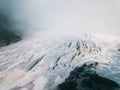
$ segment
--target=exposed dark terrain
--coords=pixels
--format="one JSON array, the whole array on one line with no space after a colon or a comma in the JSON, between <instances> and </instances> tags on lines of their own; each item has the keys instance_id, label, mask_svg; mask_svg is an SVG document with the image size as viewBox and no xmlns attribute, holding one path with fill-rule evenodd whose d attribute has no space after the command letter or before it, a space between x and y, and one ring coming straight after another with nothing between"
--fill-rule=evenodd
<instances>
[{"instance_id":1,"label":"exposed dark terrain","mask_svg":"<svg viewBox=\"0 0 120 90\"><path fill-rule=\"evenodd\" d=\"M4 14L0 13L0 47L3 46L8 45L12 43L14 43L20 40L21 40L21 36L14 33L13 30L14 32L14 28L12 24L12 23L8 17L9 16L7 16Z\"/></svg>"},{"instance_id":2,"label":"exposed dark terrain","mask_svg":"<svg viewBox=\"0 0 120 90\"><path fill-rule=\"evenodd\" d=\"M78 67L76 68L72 71L71 71L70 75L62 84L58 85L58 86L57 90L120 90L120 86L115 82L106 78L100 76L96 73L96 69L98 64L97 62L94 62L89 64L85 64L81 67Z\"/></svg>"}]
</instances>

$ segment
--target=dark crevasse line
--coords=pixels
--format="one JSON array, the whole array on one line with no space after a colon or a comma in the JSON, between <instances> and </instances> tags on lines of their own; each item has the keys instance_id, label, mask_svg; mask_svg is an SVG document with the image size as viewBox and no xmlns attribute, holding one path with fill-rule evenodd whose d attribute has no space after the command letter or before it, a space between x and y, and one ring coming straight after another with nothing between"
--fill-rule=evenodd
<instances>
[{"instance_id":1,"label":"dark crevasse line","mask_svg":"<svg viewBox=\"0 0 120 90\"><path fill-rule=\"evenodd\" d=\"M58 65L58 61L60 60L62 56L58 57L55 63L55 64L52 69L54 70Z\"/></svg>"},{"instance_id":2,"label":"dark crevasse line","mask_svg":"<svg viewBox=\"0 0 120 90\"><path fill-rule=\"evenodd\" d=\"M68 52L62 55L57 58L55 64L52 68L54 71L55 69L58 65L58 63L61 59L63 57L70 53L71 52Z\"/></svg>"},{"instance_id":3,"label":"dark crevasse line","mask_svg":"<svg viewBox=\"0 0 120 90\"><path fill-rule=\"evenodd\" d=\"M72 44L72 41L71 41L68 46L70 48Z\"/></svg>"},{"instance_id":4,"label":"dark crevasse line","mask_svg":"<svg viewBox=\"0 0 120 90\"><path fill-rule=\"evenodd\" d=\"M28 71L32 70L44 57L46 55L43 55L43 56L29 64L27 68L25 69Z\"/></svg>"},{"instance_id":5,"label":"dark crevasse line","mask_svg":"<svg viewBox=\"0 0 120 90\"><path fill-rule=\"evenodd\" d=\"M76 43L76 50L79 50L81 46L80 47L80 42L79 39Z\"/></svg>"},{"instance_id":6,"label":"dark crevasse line","mask_svg":"<svg viewBox=\"0 0 120 90\"><path fill-rule=\"evenodd\" d=\"M81 67L77 67L72 71L70 73L69 77L65 79L65 81L59 85L57 86L55 90L120 90L120 85L119 85L115 82L106 78L99 76L96 72L96 67L100 64L96 62L93 62L89 64L87 63L86 65L86 63L82 66Z\"/></svg>"}]
</instances>

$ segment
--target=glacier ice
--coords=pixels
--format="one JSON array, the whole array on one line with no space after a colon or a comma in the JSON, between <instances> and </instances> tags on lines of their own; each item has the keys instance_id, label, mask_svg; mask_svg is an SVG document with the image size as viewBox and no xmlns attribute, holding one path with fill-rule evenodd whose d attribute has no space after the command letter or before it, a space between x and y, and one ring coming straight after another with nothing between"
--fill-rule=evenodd
<instances>
[{"instance_id":1,"label":"glacier ice","mask_svg":"<svg viewBox=\"0 0 120 90\"><path fill-rule=\"evenodd\" d=\"M95 35L82 35L67 37L58 37L58 38L50 36L51 37L47 37L43 35L44 36L41 36L27 37L20 41L16 43L0 48L0 90L53 90L66 80L69 77L70 73L76 69L76 67L81 67L85 64L88 64L92 62L96 62L99 64L96 68L96 72L99 77L108 79L114 82L118 85L120 85L120 53L119 48L120 50L120 44L119 40L115 38L111 38ZM82 90L82 89L75 89L78 90ZM84 89L83 90L87 90L88 89ZM117 89L120 90L120 88Z\"/></svg>"}]
</instances>

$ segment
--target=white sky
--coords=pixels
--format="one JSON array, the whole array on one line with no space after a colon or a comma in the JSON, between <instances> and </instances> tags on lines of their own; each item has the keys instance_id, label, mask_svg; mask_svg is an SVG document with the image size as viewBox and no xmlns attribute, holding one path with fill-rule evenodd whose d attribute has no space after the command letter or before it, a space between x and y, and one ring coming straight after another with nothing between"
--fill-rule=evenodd
<instances>
[{"instance_id":1,"label":"white sky","mask_svg":"<svg viewBox=\"0 0 120 90\"><path fill-rule=\"evenodd\" d=\"M99 33L105 33L110 34L115 36L119 36L120 34L120 0L6 0L6 2L4 1L3 7L5 7L5 10L7 14L8 12L14 21L19 22L17 26L23 27L22 26L26 28L26 30L37 31L51 31L49 32L59 31L67 33L72 32L76 32Z\"/></svg>"}]
</instances>

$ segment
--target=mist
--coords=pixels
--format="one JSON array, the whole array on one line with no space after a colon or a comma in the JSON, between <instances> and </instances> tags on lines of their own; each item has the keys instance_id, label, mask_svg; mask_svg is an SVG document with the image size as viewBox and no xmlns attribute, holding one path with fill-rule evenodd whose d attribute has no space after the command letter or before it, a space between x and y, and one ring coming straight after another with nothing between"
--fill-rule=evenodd
<instances>
[{"instance_id":1,"label":"mist","mask_svg":"<svg viewBox=\"0 0 120 90\"><path fill-rule=\"evenodd\" d=\"M38 32L48 32L52 33L56 32L67 33L100 33L107 34L115 36L119 36L120 32L120 1L118 0L1 0L0 3L0 11L9 17L16 31L21 32L25 34L32 34Z\"/></svg>"}]
</instances>

